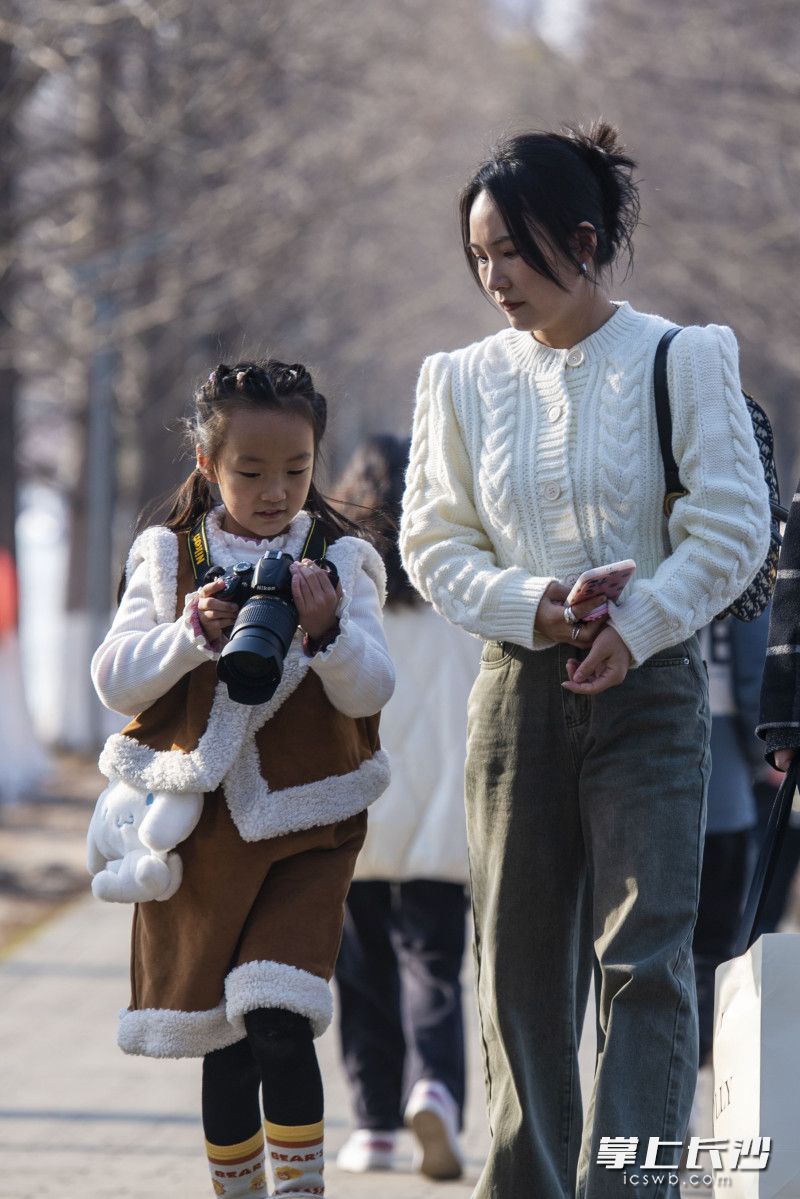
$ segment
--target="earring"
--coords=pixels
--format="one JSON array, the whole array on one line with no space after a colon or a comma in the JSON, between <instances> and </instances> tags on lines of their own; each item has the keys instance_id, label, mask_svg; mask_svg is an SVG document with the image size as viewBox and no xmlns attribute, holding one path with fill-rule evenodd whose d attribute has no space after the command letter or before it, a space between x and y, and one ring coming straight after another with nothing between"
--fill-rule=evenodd
<instances>
[{"instance_id":1,"label":"earring","mask_svg":"<svg viewBox=\"0 0 800 1199\"><path fill-rule=\"evenodd\" d=\"M585 277L588 275L588 268L587 264L584 260L580 265L579 269L581 274Z\"/></svg>"}]
</instances>

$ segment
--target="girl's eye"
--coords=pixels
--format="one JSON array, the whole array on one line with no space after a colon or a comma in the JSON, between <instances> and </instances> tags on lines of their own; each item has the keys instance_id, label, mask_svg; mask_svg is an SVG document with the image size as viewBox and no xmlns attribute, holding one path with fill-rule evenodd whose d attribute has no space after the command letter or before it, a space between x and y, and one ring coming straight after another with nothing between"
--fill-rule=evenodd
<instances>
[{"instance_id":1,"label":"girl's eye","mask_svg":"<svg viewBox=\"0 0 800 1199\"><path fill-rule=\"evenodd\" d=\"M300 469L288 471L288 474L296 476L304 474L308 470L308 466Z\"/></svg>"},{"instance_id":2,"label":"girl's eye","mask_svg":"<svg viewBox=\"0 0 800 1199\"><path fill-rule=\"evenodd\" d=\"M504 252L504 258L513 258L517 256L517 250L512 250L510 251Z\"/></svg>"},{"instance_id":3,"label":"girl's eye","mask_svg":"<svg viewBox=\"0 0 800 1199\"><path fill-rule=\"evenodd\" d=\"M254 478L258 477L257 472L253 473L245 472L238 472L241 477L250 478Z\"/></svg>"}]
</instances>

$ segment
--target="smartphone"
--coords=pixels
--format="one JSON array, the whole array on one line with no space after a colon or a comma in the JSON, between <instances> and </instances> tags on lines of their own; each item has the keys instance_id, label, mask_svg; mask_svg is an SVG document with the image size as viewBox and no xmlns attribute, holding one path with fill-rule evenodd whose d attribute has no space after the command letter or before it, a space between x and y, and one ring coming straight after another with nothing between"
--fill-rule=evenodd
<instances>
[{"instance_id":1,"label":"smartphone","mask_svg":"<svg viewBox=\"0 0 800 1199\"><path fill-rule=\"evenodd\" d=\"M626 559L603 566L587 570L579 576L568 595L566 603L571 606L599 597L601 602L584 620L598 620L608 612L608 601L616 601L637 568L633 559Z\"/></svg>"}]
</instances>

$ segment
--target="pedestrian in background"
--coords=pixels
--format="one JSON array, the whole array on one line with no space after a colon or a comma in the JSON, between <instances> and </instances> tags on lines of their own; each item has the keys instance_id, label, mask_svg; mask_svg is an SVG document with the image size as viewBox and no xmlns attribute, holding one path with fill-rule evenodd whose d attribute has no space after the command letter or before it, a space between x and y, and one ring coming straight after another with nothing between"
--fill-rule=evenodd
<instances>
[{"instance_id":1,"label":"pedestrian in background","mask_svg":"<svg viewBox=\"0 0 800 1199\"><path fill-rule=\"evenodd\" d=\"M712 719L711 742L712 766L708 792L707 819L698 916L693 942L693 950L699 1009L699 1066L709 1065L712 1044L714 1001L714 977L717 966L732 957L749 876L753 831L758 821L753 784L763 765L760 744L755 735L764 658L766 653L769 618L768 609L753 622L743 622L731 617L711 622L700 631L700 645L709 673L709 696Z\"/></svg>"},{"instance_id":2,"label":"pedestrian in background","mask_svg":"<svg viewBox=\"0 0 800 1199\"><path fill-rule=\"evenodd\" d=\"M718 326L683 328L673 340L667 362L674 454L686 492L664 517L664 480L653 394L655 349L671 322L610 298L607 271L630 244L639 213L634 164L609 125L505 137L461 194L462 242L473 276L512 327L466 348L427 358L420 375L401 536L402 557L412 583L450 620L486 639L479 676L469 700L466 803L491 1148L475 1197L620 1196L626 1189L602 1138L629 1138L643 1150L651 1137L680 1142L686 1133L697 1072L697 1019L691 944L698 903L710 731L707 684L695 632L742 592L764 561L769 541L768 494L739 380L737 343L730 329ZM583 571L628 558L638 563L635 578L601 621L584 621L597 600L567 608L569 589ZM598 1064L584 1130L577 1053L592 966L597 961Z\"/></svg>"},{"instance_id":3,"label":"pedestrian in background","mask_svg":"<svg viewBox=\"0 0 800 1199\"><path fill-rule=\"evenodd\" d=\"M460 976L464 949L468 868L463 793L467 698L478 668L480 643L439 616L412 588L399 559L397 536L409 443L387 434L365 441L351 461L335 494L354 520L376 511L385 548L388 589L383 628L397 671L395 693L382 715L381 741L390 758L393 776L388 790L371 810L368 830L348 897L342 945L335 973L339 989L341 1052L351 1088L357 1126L337 1157L339 1168L357 1172L392 1167L398 1131L405 1121L417 1140L416 1167L431 1178L457 1178L463 1165L457 1134L462 1126L465 1094L464 1040Z\"/></svg>"},{"instance_id":4,"label":"pedestrian in background","mask_svg":"<svg viewBox=\"0 0 800 1199\"><path fill-rule=\"evenodd\" d=\"M756 734L766 743L765 759L784 773L800 747L800 482L794 495L784 533L772 606L767 653L762 686L760 716Z\"/></svg>"}]
</instances>

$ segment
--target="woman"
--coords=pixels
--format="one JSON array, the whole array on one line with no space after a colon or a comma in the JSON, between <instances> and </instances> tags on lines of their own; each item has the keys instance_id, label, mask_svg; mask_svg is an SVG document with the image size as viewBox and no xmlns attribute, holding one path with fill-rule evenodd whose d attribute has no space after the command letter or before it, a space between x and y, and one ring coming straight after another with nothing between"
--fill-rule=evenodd
<instances>
[{"instance_id":1,"label":"woman","mask_svg":"<svg viewBox=\"0 0 800 1199\"><path fill-rule=\"evenodd\" d=\"M470 698L466 791L480 1005L492 1145L475 1198L631 1195L618 1166L644 1162L649 1137L680 1142L690 1113L698 1050L691 948L701 866L709 729L706 677L694 633L746 587L766 555L769 527L767 493L738 376L737 345L729 328L683 329L671 345L668 363L674 452L687 495L677 501L667 523L652 387L653 358L668 322L610 299L607 271L630 243L639 212L633 161L623 153L615 129L599 123L587 132L532 133L505 139L460 196L463 245L473 277L506 316L511 329L424 363L420 376L401 537L403 561L413 583L447 618L486 639L481 670ZM638 572L605 620L583 623L595 601L565 609L568 591L582 570L631 556ZM597 972L598 1059L583 1133L577 1062L578 1041L593 962ZM610 1153L607 1137L638 1138L638 1152Z\"/></svg>"},{"instance_id":2,"label":"woman","mask_svg":"<svg viewBox=\"0 0 800 1199\"><path fill-rule=\"evenodd\" d=\"M385 551L387 594L384 625L392 659L401 664L393 700L382 716L381 741L392 763L392 783L373 812L348 897L342 945L336 968L342 1054L353 1097L357 1126L339 1153L337 1166L354 1173L393 1167L398 1131L406 1122L417 1138L416 1168L435 1179L459 1177L463 1165L458 1133L462 1123L465 1093L464 1041L460 978L465 937L468 866L463 801L463 769L466 735L466 700L478 669L479 642L443 619L412 588L400 561L397 536L409 441L387 434L371 437L355 453L335 493L352 519L362 519L366 510L379 513L378 529Z\"/></svg>"}]
</instances>

